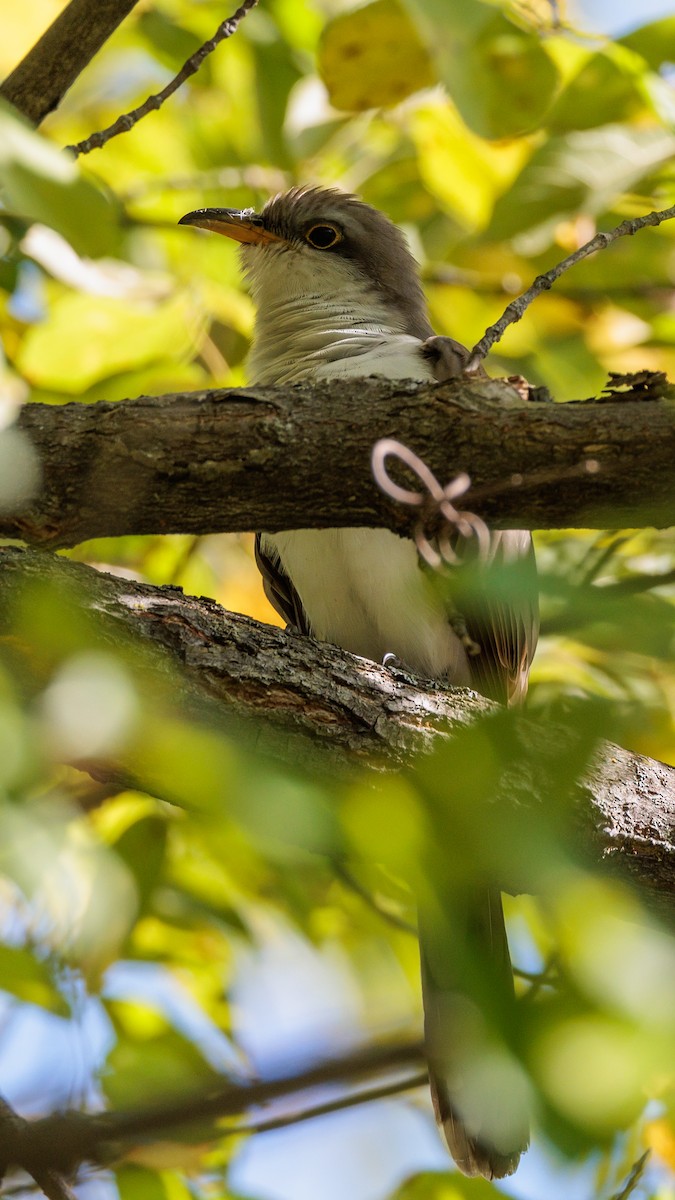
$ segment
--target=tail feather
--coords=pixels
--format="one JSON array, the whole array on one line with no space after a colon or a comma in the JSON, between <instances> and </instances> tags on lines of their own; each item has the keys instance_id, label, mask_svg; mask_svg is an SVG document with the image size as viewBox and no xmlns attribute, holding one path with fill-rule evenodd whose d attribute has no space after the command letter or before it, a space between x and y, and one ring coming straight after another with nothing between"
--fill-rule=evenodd
<instances>
[{"instance_id":1,"label":"tail feather","mask_svg":"<svg viewBox=\"0 0 675 1200\"><path fill-rule=\"evenodd\" d=\"M503 1094L504 1080L495 1079L487 1102L477 1106L476 1074L487 1051L478 988L463 986L468 961L467 946L471 961L485 959L492 968L480 981L492 1005L513 1003L513 979L500 893L486 888L472 897L463 916L462 928L453 928L449 938L443 921L442 928L420 916L420 937L425 1028L431 1092L436 1118L459 1170L469 1176L481 1175L488 1180L512 1175L529 1143L528 1120L520 1090L517 1095Z\"/></svg>"}]
</instances>

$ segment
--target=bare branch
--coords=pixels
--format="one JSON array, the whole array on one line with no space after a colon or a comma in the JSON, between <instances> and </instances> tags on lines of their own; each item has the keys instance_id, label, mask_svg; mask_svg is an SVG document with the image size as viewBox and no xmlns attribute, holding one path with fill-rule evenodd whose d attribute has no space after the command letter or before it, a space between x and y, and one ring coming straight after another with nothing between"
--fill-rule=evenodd
<instances>
[{"instance_id":1,"label":"bare branch","mask_svg":"<svg viewBox=\"0 0 675 1200\"><path fill-rule=\"evenodd\" d=\"M497 322L489 327L484 335L473 348L466 370L468 375L475 373L490 350L500 339L509 325L520 320L529 305L544 291L550 289L556 280L566 271L591 254L607 247L618 238L634 234L645 227L656 226L675 217L675 205L665 210L651 212L640 217L626 220L610 231L597 233L592 239L548 271L538 276L527 290L509 304Z\"/></svg>"},{"instance_id":2,"label":"bare branch","mask_svg":"<svg viewBox=\"0 0 675 1200\"><path fill-rule=\"evenodd\" d=\"M293 1072L269 1081L226 1083L216 1088L135 1110L90 1114L75 1112L54 1115L25 1124L15 1142L6 1141L4 1149L7 1164L25 1169L32 1174L47 1167L52 1170L71 1172L84 1162L105 1162L120 1156L120 1142L161 1138L175 1128L199 1121L238 1115L259 1106L328 1084L350 1084L419 1066L425 1062L424 1046L419 1040L365 1048L300 1072ZM406 1074L388 1082L386 1094L419 1087L427 1078L417 1070L414 1075ZM346 1096L329 1111L374 1099L373 1091L363 1091L358 1094ZM214 1138L221 1135L214 1129Z\"/></svg>"},{"instance_id":3,"label":"bare branch","mask_svg":"<svg viewBox=\"0 0 675 1200\"><path fill-rule=\"evenodd\" d=\"M0 87L0 94L20 112L36 125L58 106L66 92L122 21L135 6L138 0L72 0Z\"/></svg>"},{"instance_id":4,"label":"bare branch","mask_svg":"<svg viewBox=\"0 0 675 1200\"><path fill-rule=\"evenodd\" d=\"M643 1154L634 1164L631 1170L624 1186L614 1196L611 1200L628 1200L634 1191L642 1176L651 1152L648 1148Z\"/></svg>"},{"instance_id":5,"label":"bare branch","mask_svg":"<svg viewBox=\"0 0 675 1200\"><path fill-rule=\"evenodd\" d=\"M424 1071L412 1076L374 1087L321 1104L311 1105L303 1109L276 1117L226 1128L220 1130L219 1136L255 1134L270 1132L322 1116L385 1098L428 1085L428 1073Z\"/></svg>"},{"instance_id":6,"label":"bare branch","mask_svg":"<svg viewBox=\"0 0 675 1200\"><path fill-rule=\"evenodd\" d=\"M375 486L371 469L371 448L382 437L397 437L419 455L442 483L465 471L473 483L465 502L492 528L617 528L675 524L675 405L666 401L673 389L661 386L662 402L641 390L586 403L549 404L524 401L504 380L476 379L421 386L411 381L349 379L288 387L223 390L84 405L25 405L17 422L36 450L43 475L40 493L15 514L0 514L0 536L53 548L73 545L89 538L144 533L189 533L357 526L386 527L410 536L419 514L393 503ZM594 474L583 467L589 460L599 465Z\"/></svg>"},{"instance_id":7,"label":"bare branch","mask_svg":"<svg viewBox=\"0 0 675 1200\"><path fill-rule=\"evenodd\" d=\"M31 1124L16 1113L4 1098L0 1096L0 1182L9 1166L14 1165L12 1155L15 1147L21 1145ZM25 1168L40 1189L49 1200L75 1200L75 1195L61 1174L47 1164L37 1163Z\"/></svg>"},{"instance_id":8,"label":"bare branch","mask_svg":"<svg viewBox=\"0 0 675 1200\"><path fill-rule=\"evenodd\" d=\"M77 155L89 153L94 149L102 147L115 136L130 130L145 116L152 111L157 111L167 99L177 91L187 79L197 72L205 58L223 41L232 36L245 16L257 5L258 0L244 0L239 8L228 18L221 23L212 38L203 43L184 64L178 73L160 92L147 97L143 104L131 111L118 117L112 125L103 130L91 134L87 139L65 148Z\"/></svg>"}]
</instances>

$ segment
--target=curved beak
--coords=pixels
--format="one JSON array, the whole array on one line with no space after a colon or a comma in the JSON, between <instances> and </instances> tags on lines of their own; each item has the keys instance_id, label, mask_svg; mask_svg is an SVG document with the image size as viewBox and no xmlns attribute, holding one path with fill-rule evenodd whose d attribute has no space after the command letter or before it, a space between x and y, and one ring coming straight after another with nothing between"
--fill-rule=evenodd
<instances>
[{"instance_id":1,"label":"curved beak","mask_svg":"<svg viewBox=\"0 0 675 1200\"><path fill-rule=\"evenodd\" d=\"M178 224L191 225L216 232L242 243L262 244L283 241L282 238L266 229L260 216L251 209L241 210L214 208L206 208L187 213L179 220Z\"/></svg>"}]
</instances>

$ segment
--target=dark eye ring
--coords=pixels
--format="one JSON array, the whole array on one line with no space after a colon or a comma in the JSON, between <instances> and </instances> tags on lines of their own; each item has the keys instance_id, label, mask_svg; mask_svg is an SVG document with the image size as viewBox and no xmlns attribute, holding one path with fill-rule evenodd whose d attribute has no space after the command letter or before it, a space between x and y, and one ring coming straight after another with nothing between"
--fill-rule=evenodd
<instances>
[{"instance_id":1,"label":"dark eye ring","mask_svg":"<svg viewBox=\"0 0 675 1200\"><path fill-rule=\"evenodd\" d=\"M326 249L330 248L342 240L342 235L338 229L331 225L325 224L316 224L306 231L305 237L309 244L318 249Z\"/></svg>"}]
</instances>

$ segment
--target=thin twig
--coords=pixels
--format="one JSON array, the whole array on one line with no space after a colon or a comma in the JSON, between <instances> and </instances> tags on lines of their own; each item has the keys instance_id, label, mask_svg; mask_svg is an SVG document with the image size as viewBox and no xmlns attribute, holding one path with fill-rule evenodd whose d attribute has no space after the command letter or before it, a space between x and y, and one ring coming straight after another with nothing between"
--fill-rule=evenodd
<instances>
[{"instance_id":1,"label":"thin twig","mask_svg":"<svg viewBox=\"0 0 675 1200\"><path fill-rule=\"evenodd\" d=\"M228 18L221 23L212 38L202 44L198 49L184 64L176 76L159 92L148 97L139 107L121 116L110 126L103 130L91 134L87 139L65 148L77 156L101 147L118 134L128 131L149 112L158 110L167 99L180 88L187 79L197 72L203 61L220 43L233 35L244 17L256 6L259 0L243 0L241 6Z\"/></svg>"},{"instance_id":2,"label":"thin twig","mask_svg":"<svg viewBox=\"0 0 675 1200\"><path fill-rule=\"evenodd\" d=\"M232 1083L152 1106L133 1110L91 1114L76 1112L57 1114L26 1124L14 1146L8 1140L3 1148L5 1164L22 1167L34 1176L35 1168L70 1172L84 1161L101 1162L120 1154L118 1143L164 1137L169 1130L199 1121L236 1116L252 1108L326 1084L351 1083L388 1072L399 1072L425 1062L424 1044L418 1040L365 1048L339 1059L332 1060L298 1073L291 1073L269 1081L248 1081ZM421 1075L399 1078L399 1090L418 1087ZM64 1195L52 1200L67 1200Z\"/></svg>"},{"instance_id":3,"label":"thin twig","mask_svg":"<svg viewBox=\"0 0 675 1200\"><path fill-rule=\"evenodd\" d=\"M477 344L473 347L468 364L465 370L466 374L475 374L481 366L482 361L495 343L499 341L509 325L520 320L527 308L538 295L551 288L555 281L566 271L597 250L604 249L620 237L631 235L648 226L656 226L675 217L675 205L665 210L653 211L638 218L627 219L612 230L599 232L590 240L547 272L538 276L527 290L509 304L497 322L489 327Z\"/></svg>"},{"instance_id":4,"label":"thin twig","mask_svg":"<svg viewBox=\"0 0 675 1200\"><path fill-rule=\"evenodd\" d=\"M278 1130L292 1125L381 1099L426 1086L428 1082L428 1073L424 1071L416 1074L324 1103L310 1106L298 1111L259 1121L219 1129L219 1136L259 1134Z\"/></svg>"},{"instance_id":5,"label":"thin twig","mask_svg":"<svg viewBox=\"0 0 675 1200\"><path fill-rule=\"evenodd\" d=\"M611 1198L611 1200L627 1200L634 1190L642 1175L651 1152L648 1148L644 1153L634 1164L626 1181L622 1189Z\"/></svg>"}]
</instances>

